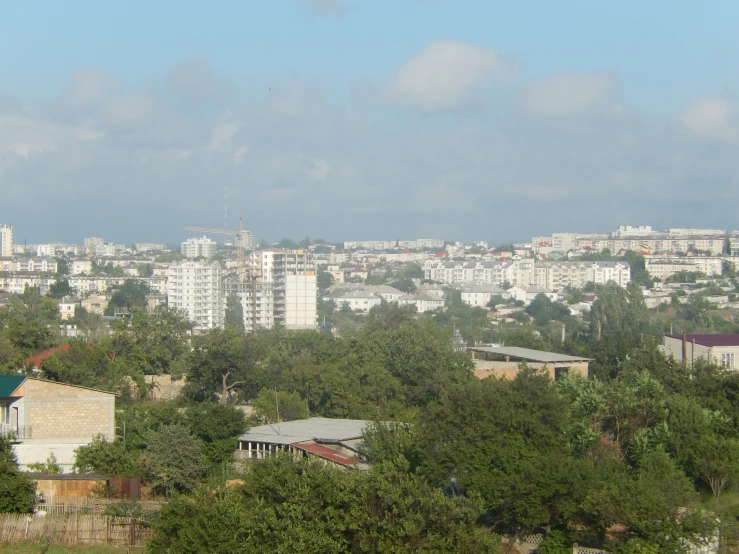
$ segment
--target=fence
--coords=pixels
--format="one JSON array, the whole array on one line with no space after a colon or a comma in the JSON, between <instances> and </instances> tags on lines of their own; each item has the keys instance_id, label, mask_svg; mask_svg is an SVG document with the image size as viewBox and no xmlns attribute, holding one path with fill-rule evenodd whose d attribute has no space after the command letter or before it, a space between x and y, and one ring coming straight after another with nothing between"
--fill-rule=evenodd
<instances>
[{"instance_id":1,"label":"fence","mask_svg":"<svg viewBox=\"0 0 739 554\"><path fill-rule=\"evenodd\" d=\"M43 541L60 544L83 544L90 545L101 544L132 547L143 546L152 534L152 530L135 518L117 518L105 516L80 515L67 517L59 516L34 517L20 514L5 514L0 517L0 543L14 543L24 541Z\"/></svg>"},{"instance_id":2,"label":"fence","mask_svg":"<svg viewBox=\"0 0 739 554\"><path fill-rule=\"evenodd\" d=\"M82 498L46 498L43 502L36 505L35 512L45 512L49 515L102 515L108 506L112 505L119 504L121 500L103 499L84 497ZM136 504L144 511L153 511L161 509L164 503L155 501L137 501Z\"/></svg>"},{"instance_id":3,"label":"fence","mask_svg":"<svg viewBox=\"0 0 739 554\"><path fill-rule=\"evenodd\" d=\"M574 544L573 547L573 554L608 554L607 552L599 549L584 547Z\"/></svg>"}]
</instances>

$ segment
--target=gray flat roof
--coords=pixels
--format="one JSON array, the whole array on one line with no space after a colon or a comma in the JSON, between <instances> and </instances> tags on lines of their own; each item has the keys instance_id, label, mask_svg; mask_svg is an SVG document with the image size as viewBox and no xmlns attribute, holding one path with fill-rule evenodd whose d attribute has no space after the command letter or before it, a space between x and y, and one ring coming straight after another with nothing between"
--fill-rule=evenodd
<instances>
[{"instance_id":1,"label":"gray flat roof","mask_svg":"<svg viewBox=\"0 0 739 554\"><path fill-rule=\"evenodd\" d=\"M277 444L293 444L317 439L334 440L338 441L358 438L362 436L365 428L370 422L363 420L335 419L326 418L309 418L309 419L280 422L280 424L264 425L252 428L237 439L241 441L267 442Z\"/></svg>"},{"instance_id":2,"label":"gray flat roof","mask_svg":"<svg viewBox=\"0 0 739 554\"><path fill-rule=\"evenodd\" d=\"M546 363L586 361L590 361L590 359L581 357L549 352L517 347L508 347L502 346L500 347L468 347L468 350L513 357L528 361Z\"/></svg>"}]
</instances>

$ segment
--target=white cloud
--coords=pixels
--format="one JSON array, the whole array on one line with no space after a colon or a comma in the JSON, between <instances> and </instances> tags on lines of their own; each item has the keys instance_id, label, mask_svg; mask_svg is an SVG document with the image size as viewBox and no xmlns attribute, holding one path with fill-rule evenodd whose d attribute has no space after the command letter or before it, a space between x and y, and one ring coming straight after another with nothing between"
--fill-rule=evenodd
<instances>
[{"instance_id":1,"label":"white cloud","mask_svg":"<svg viewBox=\"0 0 739 554\"><path fill-rule=\"evenodd\" d=\"M509 67L497 52L491 49L453 40L436 40L426 45L421 51L414 55L398 68L387 88L388 93L395 99L412 107L425 111L447 111L459 108L472 99L476 91L493 74L502 74L508 71Z\"/></svg>"},{"instance_id":2,"label":"white cloud","mask_svg":"<svg viewBox=\"0 0 739 554\"><path fill-rule=\"evenodd\" d=\"M524 109L531 114L539 117L552 118L558 118L611 115L618 110L617 102L616 83L612 77L603 74L565 73L528 83L522 88L520 102Z\"/></svg>"},{"instance_id":3,"label":"white cloud","mask_svg":"<svg viewBox=\"0 0 739 554\"><path fill-rule=\"evenodd\" d=\"M209 63L200 57L182 63L174 67L170 72L167 78L168 84L176 90L185 94L194 100L207 101L214 101L223 99L227 95L229 87L225 80L218 77Z\"/></svg>"},{"instance_id":4,"label":"white cloud","mask_svg":"<svg viewBox=\"0 0 739 554\"><path fill-rule=\"evenodd\" d=\"M103 102L122 89L120 82L101 68L89 68L76 71L70 77L64 91L58 100L57 107L65 111L78 112L98 107Z\"/></svg>"},{"instance_id":5,"label":"white cloud","mask_svg":"<svg viewBox=\"0 0 739 554\"><path fill-rule=\"evenodd\" d=\"M693 100L676 119L695 134L702 137L730 141L737 139L737 128L735 118L729 105L725 100L717 97L703 97Z\"/></svg>"},{"instance_id":6,"label":"white cloud","mask_svg":"<svg viewBox=\"0 0 739 554\"><path fill-rule=\"evenodd\" d=\"M524 239L538 224L542 232L551 231L552 212L561 221L578 220L582 227L598 228L649 218L652 224L699 226L700 202L712 203L716 226L730 226L732 203L724 199L739 197L739 161L735 155L735 144L702 138L731 136L735 115L722 100L701 98L677 116L687 132L675 133L674 117L640 117L619 106L614 80L601 76L558 77L525 85L526 98L500 98L501 111L483 110L474 117L428 117L412 109L399 118L384 105L332 101L321 89L298 79L271 82L272 91L239 105L217 106L205 97L185 103L164 74L160 82L141 90L86 88L77 111L59 113L6 98L0 100L0 205L39 210L35 199L44 198L50 207L72 197L88 203L86 208L72 202L70 218L95 228L86 215L112 207L118 213L139 213L140 198L147 197L147 206L161 206L150 224L164 240L175 238L183 220L207 225L220 221L223 182L229 182L230 212L244 217L259 235L274 238L322 234L337 239L381 232L390 236L425 234L452 238L474 235L492 240ZM462 108L489 77L507 69L494 52L465 45L460 50L441 46L448 58L469 60L478 56L448 54L471 49L489 61L484 64L442 62L443 72L427 67L426 87L409 86L425 65L413 58L399 71L396 98L423 112ZM122 240L131 240L129 232L143 232L129 221L120 225ZM654 212L652 199L669 200L671 209ZM414 58L444 59L434 54L435 44ZM446 73L456 77L451 85L442 78ZM217 193L202 194L216 183ZM602 117L613 112L627 117ZM33 233L47 232L35 225Z\"/></svg>"}]
</instances>

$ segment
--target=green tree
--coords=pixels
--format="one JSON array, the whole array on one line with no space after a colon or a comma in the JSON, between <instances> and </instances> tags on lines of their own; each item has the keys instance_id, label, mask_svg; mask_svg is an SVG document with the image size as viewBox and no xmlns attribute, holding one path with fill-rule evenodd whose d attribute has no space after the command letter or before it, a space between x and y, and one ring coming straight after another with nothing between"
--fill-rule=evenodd
<instances>
[{"instance_id":1,"label":"green tree","mask_svg":"<svg viewBox=\"0 0 739 554\"><path fill-rule=\"evenodd\" d=\"M569 422L565 403L556 392L551 381L545 376L523 370L512 382L487 379L481 382L473 382L449 393L443 403L433 404L422 415L419 423L420 451L427 453L419 471L435 485L479 496L483 502L488 517L496 528L510 532L564 524L576 513L586 485L591 480L588 464L571 458L565 437Z\"/></svg>"},{"instance_id":2,"label":"green tree","mask_svg":"<svg viewBox=\"0 0 739 554\"><path fill-rule=\"evenodd\" d=\"M60 257L56 257L55 259L57 263L57 269L56 276L62 276L69 275L69 271L70 272L68 263L66 259Z\"/></svg>"},{"instance_id":3,"label":"green tree","mask_svg":"<svg viewBox=\"0 0 739 554\"><path fill-rule=\"evenodd\" d=\"M277 423L280 421L289 421L303 419L307 419L310 415L307 404L300 396L297 392L276 391L264 388L260 391L258 396L252 403L254 410L254 414L258 421L266 423Z\"/></svg>"},{"instance_id":4,"label":"green tree","mask_svg":"<svg viewBox=\"0 0 739 554\"><path fill-rule=\"evenodd\" d=\"M319 294L322 294L333 284L334 280L333 276L329 273L319 268L317 276L317 283Z\"/></svg>"},{"instance_id":5,"label":"green tree","mask_svg":"<svg viewBox=\"0 0 739 554\"><path fill-rule=\"evenodd\" d=\"M58 332L58 320L57 303L52 299L41 296L38 287L27 287L21 295L11 295L10 300L10 305L7 311L0 311L0 328L12 346L20 351L25 356L41 352L59 344L61 338Z\"/></svg>"},{"instance_id":6,"label":"green tree","mask_svg":"<svg viewBox=\"0 0 739 554\"><path fill-rule=\"evenodd\" d=\"M75 450L75 457L74 470L82 474L92 473L110 476L133 477L141 474L141 461L136 453L127 449L121 440L109 441L99 435L94 438L92 443L80 447Z\"/></svg>"},{"instance_id":7,"label":"green tree","mask_svg":"<svg viewBox=\"0 0 739 554\"><path fill-rule=\"evenodd\" d=\"M153 432L149 438L146 453L144 459L144 467L152 482L153 487L169 496L175 491L184 492L192 492L205 475L205 466L200 441L193 436L185 426L179 425L166 425Z\"/></svg>"},{"instance_id":8,"label":"green tree","mask_svg":"<svg viewBox=\"0 0 739 554\"><path fill-rule=\"evenodd\" d=\"M223 330L215 329L197 338L190 356L187 382L184 393L191 398L200 400L218 396L221 403L227 403L234 391L242 390L246 385L248 376L257 359L258 344L254 338L243 336L240 331L230 326Z\"/></svg>"},{"instance_id":9,"label":"green tree","mask_svg":"<svg viewBox=\"0 0 739 554\"><path fill-rule=\"evenodd\" d=\"M407 278L403 278L392 282L388 285L399 290L407 293L414 292L417 288L411 279Z\"/></svg>"},{"instance_id":10,"label":"green tree","mask_svg":"<svg viewBox=\"0 0 739 554\"><path fill-rule=\"evenodd\" d=\"M29 476L19 470L15 454L7 437L0 435L0 513L31 513L35 505L35 495L36 485Z\"/></svg>"},{"instance_id":11,"label":"green tree","mask_svg":"<svg viewBox=\"0 0 739 554\"><path fill-rule=\"evenodd\" d=\"M36 462L28 465L28 468L31 472L45 474L58 474L62 473L62 469L53 453L51 453L47 458L45 463Z\"/></svg>"},{"instance_id":12,"label":"green tree","mask_svg":"<svg viewBox=\"0 0 739 554\"><path fill-rule=\"evenodd\" d=\"M49 290L47 294L48 298L60 299L66 296L71 296L72 290L67 279L58 279L49 286Z\"/></svg>"},{"instance_id":13,"label":"green tree","mask_svg":"<svg viewBox=\"0 0 739 554\"><path fill-rule=\"evenodd\" d=\"M695 456L695 464L700 476L710 488L714 499L717 503L723 492L739 474L739 442L735 439L705 435L698 441Z\"/></svg>"},{"instance_id":14,"label":"green tree","mask_svg":"<svg viewBox=\"0 0 739 554\"><path fill-rule=\"evenodd\" d=\"M242 302L235 293L232 293L227 297L225 319L226 325L230 325L240 330L242 333L245 332L244 313Z\"/></svg>"},{"instance_id":15,"label":"green tree","mask_svg":"<svg viewBox=\"0 0 739 554\"><path fill-rule=\"evenodd\" d=\"M154 266L150 263L146 263L137 265L137 272L140 277L148 278L152 276L154 271Z\"/></svg>"},{"instance_id":16,"label":"green tree","mask_svg":"<svg viewBox=\"0 0 739 554\"><path fill-rule=\"evenodd\" d=\"M146 303L146 299L149 293L149 287L143 282L136 279L126 279L122 285L113 287L113 293L105 310L105 315L114 315L117 309L126 308L124 309L129 310L134 307L143 308Z\"/></svg>"},{"instance_id":17,"label":"green tree","mask_svg":"<svg viewBox=\"0 0 739 554\"><path fill-rule=\"evenodd\" d=\"M247 426L244 414L239 408L211 402L202 402L188 405L184 410L184 423L193 435L201 442L204 459L212 467L217 467L225 463L230 462L233 452L237 447L236 438L246 431Z\"/></svg>"}]
</instances>

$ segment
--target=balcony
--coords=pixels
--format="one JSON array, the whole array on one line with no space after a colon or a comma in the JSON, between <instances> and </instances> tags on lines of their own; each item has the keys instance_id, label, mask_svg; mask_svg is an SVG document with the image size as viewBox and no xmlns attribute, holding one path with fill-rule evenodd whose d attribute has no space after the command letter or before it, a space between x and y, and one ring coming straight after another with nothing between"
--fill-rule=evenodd
<instances>
[{"instance_id":1,"label":"balcony","mask_svg":"<svg viewBox=\"0 0 739 554\"><path fill-rule=\"evenodd\" d=\"M0 436L8 438L12 442L20 441L33 438L32 435L32 426L28 425L18 425L0 424Z\"/></svg>"}]
</instances>

